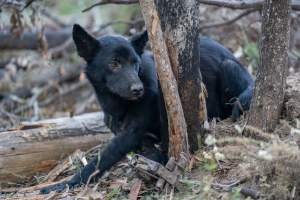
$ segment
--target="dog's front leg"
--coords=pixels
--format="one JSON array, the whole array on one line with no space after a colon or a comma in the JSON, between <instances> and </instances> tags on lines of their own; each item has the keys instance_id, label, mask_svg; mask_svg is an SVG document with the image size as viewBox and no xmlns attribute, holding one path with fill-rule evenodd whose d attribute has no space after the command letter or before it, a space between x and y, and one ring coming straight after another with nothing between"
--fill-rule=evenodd
<instances>
[{"instance_id":1,"label":"dog's front leg","mask_svg":"<svg viewBox=\"0 0 300 200\"><path fill-rule=\"evenodd\" d=\"M123 156L124 156L129 152L137 149L140 145L144 135L145 131L139 128L130 128L125 131L119 134L115 137L113 139L104 150L101 155L100 161L98 157L94 159L87 165L77 173L73 177L70 181L50 186L42 189L41 192L45 194L50 192L54 190L58 191L62 191L68 186L72 188L73 187L81 184L85 184L88 180L91 175L92 175L98 168L99 172L96 177L100 177L104 172L108 170L117 162L121 160Z\"/></svg>"}]
</instances>

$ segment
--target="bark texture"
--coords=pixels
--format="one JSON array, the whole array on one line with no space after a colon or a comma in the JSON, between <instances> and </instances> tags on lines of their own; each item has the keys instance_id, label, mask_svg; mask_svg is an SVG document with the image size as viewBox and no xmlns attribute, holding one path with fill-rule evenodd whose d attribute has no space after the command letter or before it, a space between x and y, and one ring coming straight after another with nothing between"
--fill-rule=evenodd
<instances>
[{"instance_id":1,"label":"bark texture","mask_svg":"<svg viewBox=\"0 0 300 200\"><path fill-rule=\"evenodd\" d=\"M200 119L202 108L205 104L201 105L199 97L201 96L201 83L200 62L199 37L200 20L198 16L200 16L199 10L200 4L197 0L189 0L185 1L179 0L155 0L156 7L158 12L164 37L167 47L174 74L177 80L179 92L186 121L189 140L190 149L192 152L198 149L198 144L197 135L201 129L201 121L205 120Z\"/></svg>"},{"instance_id":2,"label":"bark texture","mask_svg":"<svg viewBox=\"0 0 300 200\"><path fill-rule=\"evenodd\" d=\"M263 6L262 17L262 22L261 53L261 63L258 70L254 95L250 109L249 124L262 129L265 131L273 131L279 119L283 105L284 95L288 65L288 53L290 29L290 15L291 9L290 0L266 0Z\"/></svg>"},{"instance_id":3,"label":"bark texture","mask_svg":"<svg viewBox=\"0 0 300 200\"><path fill-rule=\"evenodd\" d=\"M28 123L15 130L0 132L0 185L10 182L14 182L23 181L35 175L40 172L47 172L57 164L60 159L69 155L77 149L86 150L95 146L107 143L112 137L110 130L105 125L103 119L103 113L92 113L70 118L63 118L47 120L32 123Z\"/></svg>"},{"instance_id":4,"label":"bark texture","mask_svg":"<svg viewBox=\"0 0 300 200\"><path fill-rule=\"evenodd\" d=\"M283 115L290 120L297 119L295 118L300 118L300 72L297 73L293 74L292 74L287 77L287 84L285 96L284 111Z\"/></svg>"},{"instance_id":5,"label":"bark texture","mask_svg":"<svg viewBox=\"0 0 300 200\"><path fill-rule=\"evenodd\" d=\"M164 40L163 35L160 24L160 20L153 0L140 0L140 4L145 22L148 32L150 41L156 64L159 78L164 97L166 109L167 110L169 127L169 154L174 157L178 159L180 158L180 153L183 152L188 153L188 146L186 125L178 91L176 80L174 76L168 54L168 51Z\"/></svg>"}]
</instances>

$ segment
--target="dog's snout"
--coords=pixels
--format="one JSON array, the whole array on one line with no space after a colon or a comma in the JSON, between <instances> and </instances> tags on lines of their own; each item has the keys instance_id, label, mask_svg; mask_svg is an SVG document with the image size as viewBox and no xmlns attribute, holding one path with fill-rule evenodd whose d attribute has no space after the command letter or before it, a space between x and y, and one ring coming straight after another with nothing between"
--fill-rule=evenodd
<instances>
[{"instance_id":1,"label":"dog's snout","mask_svg":"<svg viewBox=\"0 0 300 200\"><path fill-rule=\"evenodd\" d=\"M133 95L138 96L142 95L144 90L143 85L141 84L134 84L130 87L130 91L131 91Z\"/></svg>"}]
</instances>

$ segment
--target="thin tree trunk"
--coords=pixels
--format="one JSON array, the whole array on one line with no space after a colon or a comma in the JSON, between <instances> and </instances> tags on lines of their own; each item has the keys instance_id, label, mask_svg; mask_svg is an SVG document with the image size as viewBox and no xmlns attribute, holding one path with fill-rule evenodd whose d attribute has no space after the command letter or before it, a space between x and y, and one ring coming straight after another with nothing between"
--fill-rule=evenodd
<instances>
[{"instance_id":1,"label":"thin tree trunk","mask_svg":"<svg viewBox=\"0 0 300 200\"><path fill-rule=\"evenodd\" d=\"M249 119L249 124L260 128L266 131L273 131L279 119L283 104L284 96L284 91L286 84L286 80L288 65L288 52L290 29L290 15L291 9L290 0L266 0L263 6L262 17L262 26L261 49L261 64L259 67L256 82L255 91L250 110Z\"/></svg>"},{"instance_id":2,"label":"thin tree trunk","mask_svg":"<svg viewBox=\"0 0 300 200\"><path fill-rule=\"evenodd\" d=\"M199 3L197 0L181 1L183 0L155 0L156 7L158 11L164 36L168 50L169 56L174 74L177 80L179 92L186 121L189 140L190 149L192 152L198 149L198 144L197 135L201 129L201 122L203 122L202 116L202 111L205 104L201 105L199 97L201 96L201 83L200 62L199 37L200 20L198 16L200 16Z\"/></svg>"},{"instance_id":3,"label":"thin tree trunk","mask_svg":"<svg viewBox=\"0 0 300 200\"><path fill-rule=\"evenodd\" d=\"M148 32L151 45L157 67L158 74L161 86L163 93L168 117L169 127L169 154L179 160L181 152L189 153L186 125L178 91L177 85L172 69L168 54L167 48L165 42L163 38L163 34L160 25L160 20L157 11L155 7L154 0L140 0L140 4L142 12Z\"/></svg>"}]
</instances>

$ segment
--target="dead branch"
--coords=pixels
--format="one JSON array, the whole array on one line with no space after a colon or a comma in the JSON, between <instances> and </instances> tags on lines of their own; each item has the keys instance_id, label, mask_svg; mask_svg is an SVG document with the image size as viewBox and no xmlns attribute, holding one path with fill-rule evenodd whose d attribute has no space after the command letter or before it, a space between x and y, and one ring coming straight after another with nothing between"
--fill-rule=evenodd
<instances>
[{"instance_id":1,"label":"dead branch","mask_svg":"<svg viewBox=\"0 0 300 200\"><path fill-rule=\"evenodd\" d=\"M66 158L60 163L51 170L43 180L43 182L45 182L47 183L55 181L56 178L62 173L73 165L73 160L77 158L82 159L84 156L86 154L78 149L71 155Z\"/></svg>"},{"instance_id":2,"label":"dead branch","mask_svg":"<svg viewBox=\"0 0 300 200\"><path fill-rule=\"evenodd\" d=\"M230 0L226 1L222 0L198 0L198 2L204 4L208 5L224 7L234 9L257 9L255 10L261 9L264 1L262 0ZM101 0L101 1L88 7L89 8L85 8L82 12L84 12L88 11L97 6L99 6L109 4L131 4L138 3L138 0ZM296 0L292 0L292 9L295 10L300 10L300 2Z\"/></svg>"},{"instance_id":3,"label":"dead branch","mask_svg":"<svg viewBox=\"0 0 300 200\"><path fill-rule=\"evenodd\" d=\"M39 172L45 172L54 167L59 159L68 155L77 149L86 150L94 146L108 142L112 137L109 129L104 125L103 113L91 113L70 118L64 118L52 119L29 123L24 123L17 129L0 133L0 183L4 184L11 180L13 182L27 179Z\"/></svg>"},{"instance_id":4,"label":"dead branch","mask_svg":"<svg viewBox=\"0 0 300 200\"><path fill-rule=\"evenodd\" d=\"M42 16L43 15L52 21L61 28L62 28L69 26L58 17L49 11L45 9L42 9L41 12Z\"/></svg>"},{"instance_id":5,"label":"dead branch","mask_svg":"<svg viewBox=\"0 0 300 200\"><path fill-rule=\"evenodd\" d=\"M261 9L264 2L264 0L226 0L228 1L220 0L199 0L197 1L203 4L217 6L229 8L234 9ZM300 10L300 2L296 0L293 0L292 3L292 9L295 10Z\"/></svg>"},{"instance_id":6,"label":"dead branch","mask_svg":"<svg viewBox=\"0 0 300 200\"><path fill-rule=\"evenodd\" d=\"M228 1L220 0L199 0L197 1L203 4L216 6L229 8L234 9L261 9L263 2L263 0L226 0Z\"/></svg>"},{"instance_id":7,"label":"dead branch","mask_svg":"<svg viewBox=\"0 0 300 200\"><path fill-rule=\"evenodd\" d=\"M201 30L212 28L216 28L222 26L230 25L242 18L249 15L250 14L258 10L254 9L251 9L249 10L248 10L240 14L232 19L228 21L215 23L209 24L205 24L200 27L200 31Z\"/></svg>"},{"instance_id":8,"label":"dead branch","mask_svg":"<svg viewBox=\"0 0 300 200\"><path fill-rule=\"evenodd\" d=\"M107 4L132 4L140 2L137 0L101 0L101 1L88 7L81 11L84 12L88 11L97 6L99 6Z\"/></svg>"},{"instance_id":9,"label":"dead branch","mask_svg":"<svg viewBox=\"0 0 300 200\"><path fill-rule=\"evenodd\" d=\"M277 139L277 137L269 133L267 133L259 129L252 126L247 125L242 120L239 124L230 122L223 121L218 123L210 131L211 133L215 133L216 138L224 138L226 135L229 139L229 136L235 136L245 137L257 140L258 141L269 142Z\"/></svg>"},{"instance_id":10,"label":"dead branch","mask_svg":"<svg viewBox=\"0 0 300 200\"><path fill-rule=\"evenodd\" d=\"M211 185L213 189L214 188L216 190L226 191L227 192L233 190L231 189L242 183L246 181L247 179L247 177L242 177L244 178L239 179L228 184L215 183L211 183L213 184Z\"/></svg>"}]
</instances>

